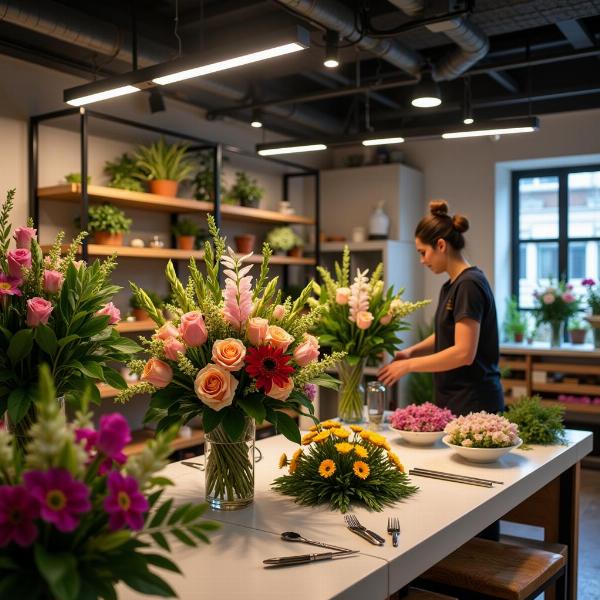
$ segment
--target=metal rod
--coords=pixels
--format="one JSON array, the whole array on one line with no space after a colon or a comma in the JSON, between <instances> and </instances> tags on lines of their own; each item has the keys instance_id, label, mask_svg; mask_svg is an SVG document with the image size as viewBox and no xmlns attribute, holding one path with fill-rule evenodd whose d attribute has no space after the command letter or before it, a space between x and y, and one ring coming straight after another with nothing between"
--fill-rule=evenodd
<instances>
[{"instance_id":1,"label":"metal rod","mask_svg":"<svg viewBox=\"0 0 600 600\"><path fill-rule=\"evenodd\" d=\"M81 231L88 231L88 214L89 202L87 177L88 173L88 117L85 107L80 108L80 141L81 163ZM86 263L88 260L88 238L86 237L82 243L82 258Z\"/></svg>"},{"instance_id":2,"label":"metal rod","mask_svg":"<svg viewBox=\"0 0 600 600\"><path fill-rule=\"evenodd\" d=\"M315 255L314 275L315 281L319 281L319 275L317 267L320 265L321 255L321 243L320 239L321 225L321 219L320 208L321 204L320 199L320 171L314 171L315 183Z\"/></svg>"},{"instance_id":3,"label":"metal rod","mask_svg":"<svg viewBox=\"0 0 600 600\"><path fill-rule=\"evenodd\" d=\"M213 208L216 227L220 230L221 222L221 184L222 162L222 144L217 144L214 149L213 158L213 171L214 201ZM219 264L217 265L219 282L222 283L223 279L222 271Z\"/></svg>"},{"instance_id":4,"label":"metal rod","mask_svg":"<svg viewBox=\"0 0 600 600\"><path fill-rule=\"evenodd\" d=\"M38 187L39 167L39 126L38 121L32 118L29 123L29 154L28 158L29 166L29 213L34 222L34 226L38 228L38 240L39 238L39 199L37 191Z\"/></svg>"},{"instance_id":5,"label":"metal rod","mask_svg":"<svg viewBox=\"0 0 600 600\"><path fill-rule=\"evenodd\" d=\"M132 45L132 70L135 71L138 69L138 47L137 24L136 0L131 0L131 23Z\"/></svg>"},{"instance_id":6,"label":"metal rod","mask_svg":"<svg viewBox=\"0 0 600 600\"><path fill-rule=\"evenodd\" d=\"M31 117L32 121L39 123L40 122L68 116L76 115L80 112L78 108L71 108L38 115Z\"/></svg>"}]
</instances>

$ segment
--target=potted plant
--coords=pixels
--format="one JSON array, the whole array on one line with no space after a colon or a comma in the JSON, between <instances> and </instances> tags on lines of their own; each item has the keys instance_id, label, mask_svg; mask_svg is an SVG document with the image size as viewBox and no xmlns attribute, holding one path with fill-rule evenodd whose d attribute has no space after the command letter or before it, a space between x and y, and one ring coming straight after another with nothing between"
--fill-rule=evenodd
<instances>
[{"instance_id":1,"label":"potted plant","mask_svg":"<svg viewBox=\"0 0 600 600\"><path fill-rule=\"evenodd\" d=\"M93 235L93 239L96 244L103 245L110 245L119 246L123 245L123 233L130 231L132 219L126 217L124 212L113 205L109 204L99 205L91 206L88 211L88 232ZM80 220L76 218L76 223L79 225Z\"/></svg>"},{"instance_id":2,"label":"potted plant","mask_svg":"<svg viewBox=\"0 0 600 600\"><path fill-rule=\"evenodd\" d=\"M303 243L302 238L296 234L290 226L281 226L273 229L267 234L266 241L276 253L284 253Z\"/></svg>"},{"instance_id":3,"label":"potted plant","mask_svg":"<svg viewBox=\"0 0 600 600\"><path fill-rule=\"evenodd\" d=\"M143 304L139 300L136 295L132 295L129 300L129 304L132 310L131 312L136 321L144 321L150 319L149 313L143 308ZM161 309L163 304L161 299L156 293L151 291L147 291L148 296L154 305L157 309Z\"/></svg>"},{"instance_id":4,"label":"potted plant","mask_svg":"<svg viewBox=\"0 0 600 600\"><path fill-rule=\"evenodd\" d=\"M506 300L506 311L504 325L504 330L508 339L518 343L524 342L523 341L527 331L527 320L526 316L518 310L518 305L516 297L512 296Z\"/></svg>"},{"instance_id":5,"label":"potted plant","mask_svg":"<svg viewBox=\"0 0 600 600\"><path fill-rule=\"evenodd\" d=\"M587 327L579 317L575 316L570 319L568 325L568 330L570 339L572 344L584 344L587 331Z\"/></svg>"},{"instance_id":6,"label":"potted plant","mask_svg":"<svg viewBox=\"0 0 600 600\"><path fill-rule=\"evenodd\" d=\"M206 201L214 203L214 174L213 157L212 152L201 151L195 155L200 168L195 175L192 180L194 199L202 201ZM221 202L227 204L238 204L237 199L230 197L228 192L223 183L221 174L220 190L221 194ZM223 162L227 161L228 157L223 157Z\"/></svg>"},{"instance_id":7,"label":"potted plant","mask_svg":"<svg viewBox=\"0 0 600 600\"><path fill-rule=\"evenodd\" d=\"M81 184L82 180L81 177L81 173L80 173L75 172L65 175L65 181L68 183ZM87 175L87 181L88 185L90 184L92 179L91 175Z\"/></svg>"},{"instance_id":8,"label":"potted plant","mask_svg":"<svg viewBox=\"0 0 600 600\"><path fill-rule=\"evenodd\" d=\"M593 329L594 341L594 345L596 348L600 348L600 284L597 284L592 278L586 278L581 283L586 289L588 305L591 311L591 314L585 317L592 327Z\"/></svg>"},{"instance_id":9,"label":"potted plant","mask_svg":"<svg viewBox=\"0 0 600 600\"><path fill-rule=\"evenodd\" d=\"M188 153L188 144L167 144L162 136L158 141L148 146L140 146L135 154L135 158L139 178L148 180L150 193L168 196L176 196L178 183L188 178L193 170L193 163Z\"/></svg>"},{"instance_id":10,"label":"potted plant","mask_svg":"<svg viewBox=\"0 0 600 600\"><path fill-rule=\"evenodd\" d=\"M254 249L256 238L254 234L245 233L245 234L236 235L234 238L235 240L237 252L243 254L250 254Z\"/></svg>"},{"instance_id":11,"label":"potted plant","mask_svg":"<svg viewBox=\"0 0 600 600\"><path fill-rule=\"evenodd\" d=\"M535 307L532 311L536 318L536 326L542 323L549 323L551 327L551 346L559 346L563 337L561 330L565 322L579 311L579 298L572 292L573 286L565 281L559 281L555 286L552 281L548 286L540 290L534 292Z\"/></svg>"},{"instance_id":12,"label":"potted plant","mask_svg":"<svg viewBox=\"0 0 600 600\"><path fill-rule=\"evenodd\" d=\"M178 249L187 250L193 250L195 246L196 237L200 234L202 230L195 222L190 219L185 218L180 220L172 226L171 230L176 239L176 244Z\"/></svg>"},{"instance_id":13,"label":"potted plant","mask_svg":"<svg viewBox=\"0 0 600 600\"><path fill-rule=\"evenodd\" d=\"M263 189L257 185L256 179L251 179L245 172L240 171L236 173L236 180L229 192L229 196L238 200L241 205L245 207L257 208L260 201L263 195Z\"/></svg>"},{"instance_id":14,"label":"potted plant","mask_svg":"<svg viewBox=\"0 0 600 600\"><path fill-rule=\"evenodd\" d=\"M139 173L136 160L127 153L124 153L113 162L105 161L104 171L110 178L109 187L127 190L137 192L143 192L144 189L139 178Z\"/></svg>"}]
</instances>

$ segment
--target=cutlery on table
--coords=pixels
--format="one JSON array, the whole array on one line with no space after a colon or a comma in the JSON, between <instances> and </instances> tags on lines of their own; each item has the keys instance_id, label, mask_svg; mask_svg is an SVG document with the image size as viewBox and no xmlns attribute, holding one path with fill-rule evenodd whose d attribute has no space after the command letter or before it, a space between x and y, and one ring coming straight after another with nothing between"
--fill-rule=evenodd
<instances>
[{"instance_id":1,"label":"cutlery on table","mask_svg":"<svg viewBox=\"0 0 600 600\"><path fill-rule=\"evenodd\" d=\"M428 473L419 471L410 470L408 475L421 477L430 478L443 481L459 483L477 486L479 487L492 488L493 484L489 482L479 481L475 481L456 477L452 477L447 475L440 475L432 473Z\"/></svg>"},{"instance_id":2,"label":"cutlery on table","mask_svg":"<svg viewBox=\"0 0 600 600\"><path fill-rule=\"evenodd\" d=\"M290 556L270 558L263 560L263 564L267 567L277 567L308 563L317 561L341 558L352 556L358 553L358 551L346 551L342 552L330 552L315 554L294 555Z\"/></svg>"},{"instance_id":3,"label":"cutlery on table","mask_svg":"<svg viewBox=\"0 0 600 600\"><path fill-rule=\"evenodd\" d=\"M354 533L362 537L374 545L384 545L385 539L374 532L361 525L356 516L352 514L349 514L344 517L348 528Z\"/></svg>"},{"instance_id":4,"label":"cutlery on table","mask_svg":"<svg viewBox=\"0 0 600 600\"><path fill-rule=\"evenodd\" d=\"M203 471L205 470L204 464L187 461L181 461L181 464L188 467Z\"/></svg>"},{"instance_id":5,"label":"cutlery on table","mask_svg":"<svg viewBox=\"0 0 600 600\"><path fill-rule=\"evenodd\" d=\"M392 535L392 541L393 547L397 547L399 538L400 530L400 526L399 519L394 517L390 517L392 518L388 518L388 523L387 530L390 535Z\"/></svg>"},{"instance_id":6,"label":"cutlery on table","mask_svg":"<svg viewBox=\"0 0 600 600\"><path fill-rule=\"evenodd\" d=\"M412 470L416 472L420 472L452 477L464 479L474 481L496 484L504 484L504 482L499 481L480 478L475 477L466 475L456 474L433 470L416 467L415 466Z\"/></svg>"},{"instance_id":7,"label":"cutlery on table","mask_svg":"<svg viewBox=\"0 0 600 600\"><path fill-rule=\"evenodd\" d=\"M313 545L343 552L352 552L350 549L339 547L321 542L307 539L302 536L298 533L294 532L284 532L281 534L281 538L286 541L295 542L299 542Z\"/></svg>"}]
</instances>

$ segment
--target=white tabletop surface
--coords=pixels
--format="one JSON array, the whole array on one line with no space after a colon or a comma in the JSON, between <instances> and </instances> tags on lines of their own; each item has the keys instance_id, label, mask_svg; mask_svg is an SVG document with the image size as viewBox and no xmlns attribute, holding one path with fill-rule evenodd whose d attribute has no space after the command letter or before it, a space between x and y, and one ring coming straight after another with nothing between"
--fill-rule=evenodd
<instances>
[{"instance_id":1,"label":"white tabletop surface","mask_svg":"<svg viewBox=\"0 0 600 600\"><path fill-rule=\"evenodd\" d=\"M282 452L292 453L298 447L279 435L258 442L264 457L256 466L256 490L254 503L245 509L229 512L208 510L207 518L221 522L224 527L210 535L212 545L191 549L177 547L174 559L184 573L184 577L170 574L166 577L181 598L213 597L221 600L263 598L360 599L383 599L406 584L582 459L592 448L592 433L568 430L568 445L540 446L510 452L495 463L478 465L465 461L440 442L429 449L406 445L395 431L385 430L385 434L407 469L419 467L503 481L503 485L486 488L415 477L413 481L420 489L416 494L379 513L358 507L354 511L364 525L388 538L384 547L373 546L347 530L341 514L325 507L306 507L295 504L292 499L269 489L273 479L284 472L277 469L277 461ZM309 538L361 551L360 555L344 559L277 569L263 569L262 560L270 557L317 552L321 549L302 544L286 542L279 537L283 531L295 531ZM163 471L177 484L169 492L178 502L203 501L204 473L174 462ZM388 516L399 516L401 527L399 548L393 548L385 531ZM119 586L119 598L130 599L140 597L123 586Z\"/></svg>"}]
</instances>

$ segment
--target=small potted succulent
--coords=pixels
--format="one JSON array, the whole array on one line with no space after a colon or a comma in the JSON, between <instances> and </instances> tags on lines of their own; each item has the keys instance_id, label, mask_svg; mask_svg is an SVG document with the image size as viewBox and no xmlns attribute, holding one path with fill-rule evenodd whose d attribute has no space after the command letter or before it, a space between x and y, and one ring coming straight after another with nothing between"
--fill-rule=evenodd
<instances>
[{"instance_id":1,"label":"small potted succulent","mask_svg":"<svg viewBox=\"0 0 600 600\"><path fill-rule=\"evenodd\" d=\"M139 178L139 173L136 160L126 153L124 153L113 162L105 161L104 171L110 178L108 186L114 188L137 192L143 192L144 190L142 183Z\"/></svg>"},{"instance_id":2,"label":"small potted succulent","mask_svg":"<svg viewBox=\"0 0 600 600\"><path fill-rule=\"evenodd\" d=\"M81 177L81 173L75 172L65 175L65 181L68 183L81 184L82 180ZM92 179L91 175L87 175L87 181L88 185L90 184Z\"/></svg>"},{"instance_id":3,"label":"small potted succulent","mask_svg":"<svg viewBox=\"0 0 600 600\"><path fill-rule=\"evenodd\" d=\"M178 249L185 250L192 250L194 249L197 236L202 232L202 229L193 221L189 219L180 219L171 229L173 234L176 238L176 244Z\"/></svg>"},{"instance_id":4,"label":"small potted succulent","mask_svg":"<svg viewBox=\"0 0 600 600\"><path fill-rule=\"evenodd\" d=\"M148 180L150 193L166 196L176 196L178 183L189 178L194 169L193 161L188 153L189 145L177 143L170 145L161 137L158 141L148 146L140 146L137 150L134 157L136 162L138 178Z\"/></svg>"},{"instance_id":5,"label":"small potted succulent","mask_svg":"<svg viewBox=\"0 0 600 600\"><path fill-rule=\"evenodd\" d=\"M266 241L274 251L275 253L282 254L287 252L298 246L301 246L303 243L302 239L296 234L290 226L280 226L282 227L277 227L271 230L267 235Z\"/></svg>"},{"instance_id":6,"label":"small potted succulent","mask_svg":"<svg viewBox=\"0 0 600 600\"><path fill-rule=\"evenodd\" d=\"M506 300L506 311L504 325L504 330L508 340L517 343L523 342L527 332L527 317L518 308L518 304L516 298L513 296Z\"/></svg>"},{"instance_id":7,"label":"small potted succulent","mask_svg":"<svg viewBox=\"0 0 600 600\"><path fill-rule=\"evenodd\" d=\"M253 208L257 208L263 195L263 189L257 185L257 181L255 179L251 179L245 172L241 171L236 172L236 179L228 194L230 197L238 200L241 206Z\"/></svg>"},{"instance_id":8,"label":"small potted succulent","mask_svg":"<svg viewBox=\"0 0 600 600\"><path fill-rule=\"evenodd\" d=\"M584 344L587 331L587 327L580 318L576 316L571 318L568 323L568 331L571 343L574 344Z\"/></svg>"},{"instance_id":9,"label":"small potted succulent","mask_svg":"<svg viewBox=\"0 0 600 600\"><path fill-rule=\"evenodd\" d=\"M96 244L103 245L123 246L123 233L128 232L132 223L132 219L126 217L124 212L113 205L109 204L90 206L88 213L88 232L93 236L93 240ZM80 219L75 219L78 226Z\"/></svg>"},{"instance_id":10,"label":"small potted succulent","mask_svg":"<svg viewBox=\"0 0 600 600\"><path fill-rule=\"evenodd\" d=\"M132 316L134 317L136 321L144 321L150 319L149 313L144 309L142 303L138 299L136 295L132 295L129 300L129 304L132 310L131 311ZM148 296L156 308L162 308L163 303L157 293L151 291L147 291Z\"/></svg>"}]
</instances>

